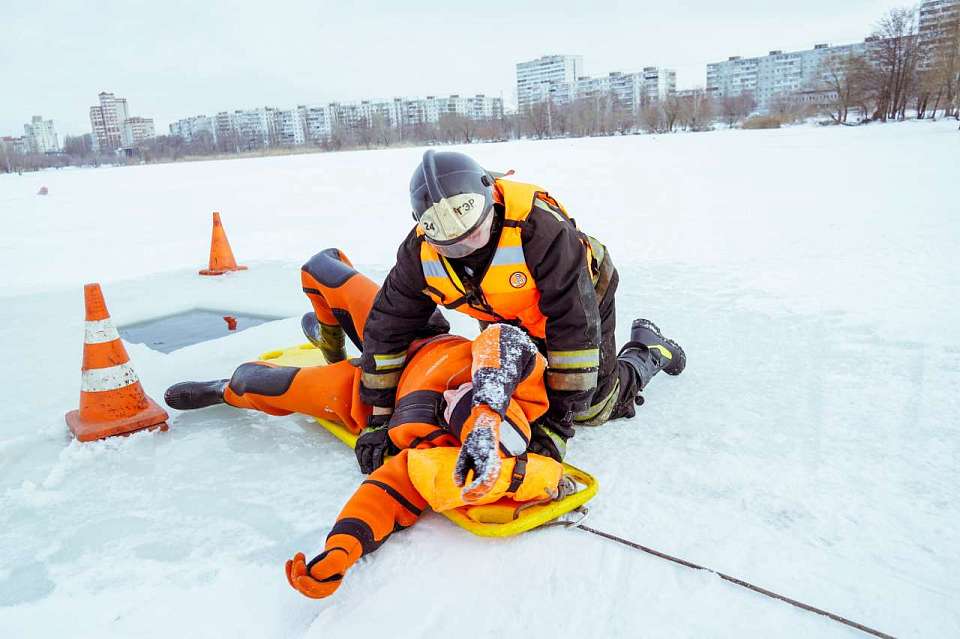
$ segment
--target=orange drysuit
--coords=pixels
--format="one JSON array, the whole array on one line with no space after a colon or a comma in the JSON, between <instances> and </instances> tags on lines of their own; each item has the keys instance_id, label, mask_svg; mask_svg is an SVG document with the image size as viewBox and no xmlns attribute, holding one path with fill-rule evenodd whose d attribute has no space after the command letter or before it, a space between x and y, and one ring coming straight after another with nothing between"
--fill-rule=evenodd
<instances>
[{"instance_id":1,"label":"orange drysuit","mask_svg":"<svg viewBox=\"0 0 960 639\"><path fill-rule=\"evenodd\" d=\"M399 452L369 476L345 505L327 539L324 552L307 564L301 552L286 564L289 583L308 597L327 597L338 588L346 569L364 555L376 549L392 533L412 525L428 505L440 511L472 503L490 503L508 495L517 501L539 500L554 495L561 478L561 465L553 459L525 452L530 439L530 423L548 409L544 377L546 362L525 333L512 325L492 325L475 340L444 334L415 341L404 363L398 365L397 403L389 422L388 436ZM339 422L355 433L360 433L371 410L359 398L361 370L355 361L343 361L329 365L304 368L284 367L262 362L245 363L236 370L223 395L227 404L277 415L299 412ZM340 251L328 250L314 257L302 270L303 285L321 324L338 325L361 347L364 322L379 288L354 268ZM463 441L489 441L470 434L492 424L495 463L487 482L479 489L461 489L454 477Z\"/></svg>"}]
</instances>

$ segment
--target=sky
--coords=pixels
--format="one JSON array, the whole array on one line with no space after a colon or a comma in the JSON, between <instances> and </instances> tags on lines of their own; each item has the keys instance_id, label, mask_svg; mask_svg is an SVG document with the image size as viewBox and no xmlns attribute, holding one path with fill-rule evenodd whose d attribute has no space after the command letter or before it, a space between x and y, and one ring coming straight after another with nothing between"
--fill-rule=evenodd
<instances>
[{"instance_id":1,"label":"sky","mask_svg":"<svg viewBox=\"0 0 960 639\"><path fill-rule=\"evenodd\" d=\"M582 54L587 75L639 70L646 65L676 68L679 89L704 85L706 64L735 55L764 55L771 49L800 50L822 42L841 44L862 40L887 9L910 3L896 0L728 0L693 0L674 2L558 0L539 2L487 0L476 3L430 0L331 2L324 0L281 0L277 2L237 2L110 0L43 0L0 0L0 135L20 135L33 114L53 119L60 136L90 132L88 110L102 90L127 98L130 114L154 118L158 133L166 132L168 123L191 115L262 106L285 108L339 100L478 93L503 97L506 104L515 104L515 63L550 53Z\"/></svg>"}]
</instances>

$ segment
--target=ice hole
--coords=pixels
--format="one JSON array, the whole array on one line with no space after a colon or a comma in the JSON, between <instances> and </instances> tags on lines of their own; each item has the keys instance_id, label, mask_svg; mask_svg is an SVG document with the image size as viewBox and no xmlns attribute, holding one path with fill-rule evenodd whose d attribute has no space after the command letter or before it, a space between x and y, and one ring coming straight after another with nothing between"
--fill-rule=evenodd
<instances>
[{"instance_id":1,"label":"ice hole","mask_svg":"<svg viewBox=\"0 0 960 639\"><path fill-rule=\"evenodd\" d=\"M160 352L169 353L184 347L214 339L268 322L283 319L283 317L245 313L234 311L197 308L178 313L119 327L118 331L123 339L132 343L140 343ZM229 330L227 317L236 319L236 330Z\"/></svg>"}]
</instances>

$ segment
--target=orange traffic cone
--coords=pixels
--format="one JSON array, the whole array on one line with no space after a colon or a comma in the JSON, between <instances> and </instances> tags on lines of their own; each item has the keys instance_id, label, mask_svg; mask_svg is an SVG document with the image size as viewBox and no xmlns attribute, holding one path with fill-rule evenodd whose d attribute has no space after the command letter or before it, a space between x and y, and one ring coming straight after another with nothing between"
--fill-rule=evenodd
<instances>
[{"instance_id":1,"label":"orange traffic cone","mask_svg":"<svg viewBox=\"0 0 960 639\"><path fill-rule=\"evenodd\" d=\"M145 394L136 374L131 366L124 346L110 318L99 284L87 284L84 288L86 316L81 388L79 410L70 411L65 416L66 423L79 441L89 441L155 427L166 430L167 413Z\"/></svg>"},{"instance_id":2,"label":"orange traffic cone","mask_svg":"<svg viewBox=\"0 0 960 639\"><path fill-rule=\"evenodd\" d=\"M213 215L213 223L209 264L209 268L198 271L202 275L221 275L229 271L246 270L247 266L238 266L234 257L220 218L220 213L215 211Z\"/></svg>"}]
</instances>

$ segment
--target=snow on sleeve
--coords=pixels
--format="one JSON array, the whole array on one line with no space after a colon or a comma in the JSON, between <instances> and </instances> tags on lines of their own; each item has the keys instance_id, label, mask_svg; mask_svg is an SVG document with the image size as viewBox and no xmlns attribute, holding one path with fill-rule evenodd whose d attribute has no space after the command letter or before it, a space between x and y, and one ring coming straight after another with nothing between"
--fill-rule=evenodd
<instances>
[{"instance_id":1,"label":"snow on sleeve","mask_svg":"<svg viewBox=\"0 0 960 639\"><path fill-rule=\"evenodd\" d=\"M518 327L506 324L495 324L486 328L473 343L473 379L474 387L473 406L485 404L503 417L515 388L530 371L537 352L536 346L525 332Z\"/></svg>"}]
</instances>

